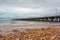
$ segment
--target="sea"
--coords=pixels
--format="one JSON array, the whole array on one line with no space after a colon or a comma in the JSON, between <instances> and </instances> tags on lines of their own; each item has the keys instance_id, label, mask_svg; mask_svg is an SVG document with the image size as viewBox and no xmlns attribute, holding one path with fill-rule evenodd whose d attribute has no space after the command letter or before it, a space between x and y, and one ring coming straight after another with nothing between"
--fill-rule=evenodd
<instances>
[{"instance_id":1,"label":"sea","mask_svg":"<svg viewBox=\"0 0 60 40\"><path fill-rule=\"evenodd\" d=\"M13 21L10 19L0 19L0 23L5 23Z\"/></svg>"}]
</instances>

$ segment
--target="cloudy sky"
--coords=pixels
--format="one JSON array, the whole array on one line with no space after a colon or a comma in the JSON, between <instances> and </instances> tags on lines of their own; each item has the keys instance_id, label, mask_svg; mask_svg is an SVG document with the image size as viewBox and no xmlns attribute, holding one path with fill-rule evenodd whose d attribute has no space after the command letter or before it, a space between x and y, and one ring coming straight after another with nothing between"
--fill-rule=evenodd
<instances>
[{"instance_id":1,"label":"cloudy sky","mask_svg":"<svg viewBox=\"0 0 60 40\"><path fill-rule=\"evenodd\" d=\"M59 15L60 13L60 0L0 0L0 18L22 18L33 17L37 17L48 16L49 14L49 16L53 15ZM56 14L56 10L57 10L57 14Z\"/></svg>"}]
</instances>

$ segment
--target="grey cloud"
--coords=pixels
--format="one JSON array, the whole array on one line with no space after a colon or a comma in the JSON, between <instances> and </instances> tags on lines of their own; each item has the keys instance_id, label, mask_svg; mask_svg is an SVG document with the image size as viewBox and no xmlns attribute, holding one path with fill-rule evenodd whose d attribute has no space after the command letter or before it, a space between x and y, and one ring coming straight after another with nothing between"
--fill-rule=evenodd
<instances>
[{"instance_id":1,"label":"grey cloud","mask_svg":"<svg viewBox=\"0 0 60 40\"><path fill-rule=\"evenodd\" d=\"M0 0L0 14L1 16L0 17L18 18L19 17L19 18L24 18L24 17L36 17L37 16L38 17L39 16L40 17L40 16L47 16L47 15L57 15L57 14L55 14L56 12L55 8L57 8L58 9L58 15L60 15L60 0ZM38 9L37 12L31 12L27 14L23 12L19 12L20 13L20 15L16 11L12 10L15 7L17 8L20 7L20 8L30 8L30 9ZM43 12L40 12L40 10L43 10ZM9 16L7 16L8 14ZM39 9L41 9L39 10Z\"/></svg>"},{"instance_id":2,"label":"grey cloud","mask_svg":"<svg viewBox=\"0 0 60 40\"><path fill-rule=\"evenodd\" d=\"M60 5L60 0L4 0L6 1L2 0L4 1L1 0L2 3L14 6L27 7L34 7L32 8L37 7L37 8L40 7L38 8L43 7L60 7L59 3Z\"/></svg>"}]
</instances>

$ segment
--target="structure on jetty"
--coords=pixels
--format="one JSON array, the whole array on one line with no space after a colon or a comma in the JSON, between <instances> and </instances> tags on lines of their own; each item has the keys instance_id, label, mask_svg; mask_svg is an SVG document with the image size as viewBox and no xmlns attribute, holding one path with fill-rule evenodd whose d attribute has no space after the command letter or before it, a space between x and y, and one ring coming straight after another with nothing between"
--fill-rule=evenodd
<instances>
[{"instance_id":1,"label":"structure on jetty","mask_svg":"<svg viewBox=\"0 0 60 40\"><path fill-rule=\"evenodd\" d=\"M33 18L29 18L17 19L13 19L16 20L20 20L31 21L39 21L50 22L60 22L60 15L54 15L56 16L52 16L40 17ZM59 13L57 12L57 8L55 8L56 13L55 14Z\"/></svg>"}]
</instances>

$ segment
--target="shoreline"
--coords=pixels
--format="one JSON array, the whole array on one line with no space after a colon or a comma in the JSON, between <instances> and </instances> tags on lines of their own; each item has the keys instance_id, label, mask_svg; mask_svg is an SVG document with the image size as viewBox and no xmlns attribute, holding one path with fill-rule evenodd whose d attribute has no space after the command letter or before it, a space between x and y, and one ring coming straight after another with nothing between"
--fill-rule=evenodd
<instances>
[{"instance_id":1,"label":"shoreline","mask_svg":"<svg viewBox=\"0 0 60 40\"><path fill-rule=\"evenodd\" d=\"M32 38L32 36L30 36L31 38L29 39L29 38L26 38L26 37L29 37L28 35L30 35L30 34L33 35L33 36L36 37L36 36L34 36L34 35L37 35L38 32L38 35L41 35L39 33L43 31L45 33L47 30L49 35L50 35L49 33L53 31L53 32L56 32L56 33L59 32L60 33L60 23L49 23L49 22L27 22L27 21L14 21L14 23L11 22L10 23L0 23L0 38L1 40L33 40L33 39L36 39L37 40L39 37L36 38ZM24 36L24 33L26 34L26 36ZM54 34L55 35L57 36L57 34ZM25 37L24 39L22 38ZM33 33L36 33L36 34ZM50 29L52 29L50 30ZM56 30L57 30L57 31ZM32 33L32 34L31 33ZM53 33L52 33L53 34ZM21 34L21 35L20 35ZM42 34L41 34L42 35ZM23 36L23 37L22 37ZM51 36L50 36L51 37ZM53 37L53 36L52 36ZM21 38L20 37L21 37ZM26 38L26 39L25 38ZM45 40L45 39L44 40Z\"/></svg>"}]
</instances>

